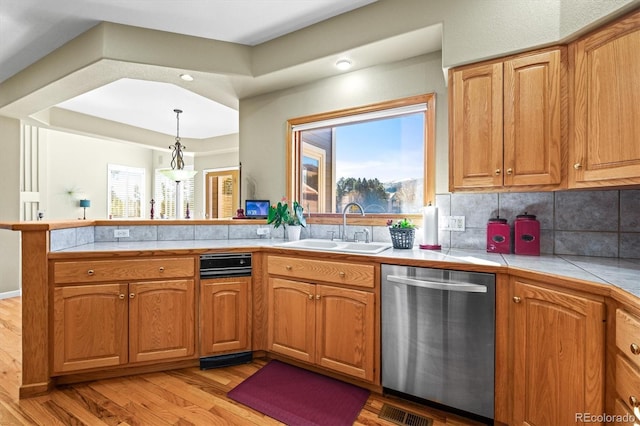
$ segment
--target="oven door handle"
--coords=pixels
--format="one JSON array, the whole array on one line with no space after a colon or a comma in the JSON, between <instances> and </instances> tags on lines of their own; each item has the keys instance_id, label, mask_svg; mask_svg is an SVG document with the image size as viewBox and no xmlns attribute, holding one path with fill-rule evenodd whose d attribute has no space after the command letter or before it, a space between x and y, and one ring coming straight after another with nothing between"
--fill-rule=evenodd
<instances>
[{"instance_id":1,"label":"oven door handle","mask_svg":"<svg viewBox=\"0 0 640 426\"><path fill-rule=\"evenodd\" d=\"M448 291L466 292L471 293L487 293L487 287L483 285L451 281L423 280L412 278L405 276L393 275L389 275L385 278L391 282L417 287L439 290Z\"/></svg>"}]
</instances>

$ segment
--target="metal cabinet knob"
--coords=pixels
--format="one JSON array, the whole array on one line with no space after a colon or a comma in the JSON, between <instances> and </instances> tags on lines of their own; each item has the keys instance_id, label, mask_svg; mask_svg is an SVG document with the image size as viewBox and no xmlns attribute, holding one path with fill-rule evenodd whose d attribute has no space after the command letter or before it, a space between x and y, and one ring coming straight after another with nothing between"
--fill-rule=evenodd
<instances>
[{"instance_id":1,"label":"metal cabinet knob","mask_svg":"<svg viewBox=\"0 0 640 426\"><path fill-rule=\"evenodd\" d=\"M511 175L513 173L513 169L512 168L508 168L506 172L507 172L507 175Z\"/></svg>"},{"instance_id":2,"label":"metal cabinet knob","mask_svg":"<svg viewBox=\"0 0 640 426\"><path fill-rule=\"evenodd\" d=\"M290 271L292 270L292 266L291 265L287 265L285 266L286 270Z\"/></svg>"},{"instance_id":3,"label":"metal cabinet knob","mask_svg":"<svg viewBox=\"0 0 640 426\"><path fill-rule=\"evenodd\" d=\"M165 268L161 266L160 268L159 266L159 271L162 272L164 272Z\"/></svg>"},{"instance_id":4,"label":"metal cabinet knob","mask_svg":"<svg viewBox=\"0 0 640 426\"><path fill-rule=\"evenodd\" d=\"M636 355L640 355L640 347L638 344L634 343L633 342L630 346L630 350L632 354Z\"/></svg>"},{"instance_id":5,"label":"metal cabinet knob","mask_svg":"<svg viewBox=\"0 0 640 426\"><path fill-rule=\"evenodd\" d=\"M119 299L121 300L125 299L125 294L119 294Z\"/></svg>"},{"instance_id":6,"label":"metal cabinet knob","mask_svg":"<svg viewBox=\"0 0 640 426\"><path fill-rule=\"evenodd\" d=\"M134 293L130 293L129 296L130 299L132 299L136 296L135 295Z\"/></svg>"},{"instance_id":7,"label":"metal cabinet knob","mask_svg":"<svg viewBox=\"0 0 640 426\"><path fill-rule=\"evenodd\" d=\"M309 300L313 300L314 298L313 294L308 294L308 296Z\"/></svg>"},{"instance_id":8,"label":"metal cabinet knob","mask_svg":"<svg viewBox=\"0 0 640 426\"><path fill-rule=\"evenodd\" d=\"M315 296L316 301L317 300L320 300L321 298L321 294L320 296L319 294Z\"/></svg>"},{"instance_id":9,"label":"metal cabinet knob","mask_svg":"<svg viewBox=\"0 0 640 426\"><path fill-rule=\"evenodd\" d=\"M501 173L501 169L496 169L495 171L495 175L500 175Z\"/></svg>"},{"instance_id":10,"label":"metal cabinet knob","mask_svg":"<svg viewBox=\"0 0 640 426\"><path fill-rule=\"evenodd\" d=\"M632 395L632 396L629 397L629 403L632 408L636 408L640 407L640 403L636 397Z\"/></svg>"},{"instance_id":11,"label":"metal cabinet knob","mask_svg":"<svg viewBox=\"0 0 640 426\"><path fill-rule=\"evenodd\" d=\"M514 296L513 299L514 303L521 303L521 298L517 296Z\"/></svg>"},{"instance_id":12,"label":"metal cabinet knob","mask_svg":"<svg viewBox=\"0 0 640 426\"><path fill-rule=\"evenodd\" d=\"M582 168L582 164L580 163L575 163L573 167L574 167L575 170L578 170Z\"/></svg>"},{"instance_id":13,"label":"metal cabinet knob","mask_svg":"<svg viewBox=\"0 0 640 426\"><path fill-rule=\"evenodd\" d=\"M91 269L87 271L87 273L89 276L93 276L95 273L96 272L92 269Z\"/></svg>"},{"instance_id":14,"label":"metal cabinet knob","mask_svg":"<svg viewBox=\"0 0 640 426\"><path fill-rule=\"evenodd\" d=\"M339 274L340 277L344 278L346 275L344 271L340 271Z\"/></svg>"}]
</instances>

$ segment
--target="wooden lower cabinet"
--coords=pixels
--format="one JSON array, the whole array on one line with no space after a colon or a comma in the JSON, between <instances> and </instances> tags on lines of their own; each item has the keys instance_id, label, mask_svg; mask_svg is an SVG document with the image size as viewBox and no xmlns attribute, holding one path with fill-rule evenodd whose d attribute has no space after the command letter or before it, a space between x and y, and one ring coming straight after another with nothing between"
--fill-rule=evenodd
<instances>
[{"instance_id":1,"label":"wooden lower cabinet","mask_svg":"<svg viewBox=\"0 0 640 426\"><path fill-rule=\"evenodd\" d=\"M299 360L317 365L367 381L374 381L375 303L375 295L371 292L270 277L269 282L268 350Z\"/></svg>"},{"instance_id":2,"label":"wooden lower cabinet","mask_svg":"<svg viewBox=\"0 0 640 426\"><path fill-rule=\"evenodd\" d=\"M605 306L603 302L558 289L549 288L540 283L512 277L513 287L512 317L513 321L513 425L527 425L531 426L583 424L577 416L604 413Z\"/></svg>"},{"instance_id":3,"label":"wooden lower cabinet","mask_svg":"<svg viewBox=\"0 0 640 426\"><path fill-rule=\"evenodd\" d=\"M155 281L131 283L99 284L56 287L54 291L53 322L53 373L65 373L100 367L110 367L139 362L165 360L193 356L195 352L195 313L194 280Z\"/></svg>"},{"instance_id":4,"label":"wooden lower cabinet","mask_svg":"<svg viewBox=\"0 0 640 426\"><path fill-rule=\"evenodd\" d=\"M200 356L206 356L221 353L229 352L246 351L251 349L250 340L250 299L251 277L238 277L234 278L205 279L200 282L200 331L201 335Z\"/></svg>"}]
</instances>

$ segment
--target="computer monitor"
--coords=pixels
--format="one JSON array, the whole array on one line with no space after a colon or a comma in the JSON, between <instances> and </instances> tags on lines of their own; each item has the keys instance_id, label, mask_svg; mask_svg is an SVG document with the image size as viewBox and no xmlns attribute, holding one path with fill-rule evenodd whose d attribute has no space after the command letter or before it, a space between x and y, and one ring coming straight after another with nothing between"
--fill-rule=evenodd
<instances>
[{"instance_id":1,"label":"computer monitor","mask_svg":"<svg viewBox=\"0 0 640 426\"><path fill-rule=\"evenodd\" d=\"M266 219L268 215L270 204L270 200L245 200L245 217L249 219Z\"/></svg>"}]
</instances>

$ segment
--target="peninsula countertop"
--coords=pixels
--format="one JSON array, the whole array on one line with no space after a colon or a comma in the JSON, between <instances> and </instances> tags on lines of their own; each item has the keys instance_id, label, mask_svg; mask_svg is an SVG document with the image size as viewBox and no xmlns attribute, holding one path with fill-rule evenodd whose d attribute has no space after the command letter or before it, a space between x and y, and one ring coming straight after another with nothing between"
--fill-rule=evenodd
<instances>
[{"instance_id":1,"label":"peninsula countertop","mask_svg":"<svg viewBox=\"0 0 640 426\"><path fill-rule=\"evenodd\" d=\"M348 254L350 258L364 257L380 263L390 263L408 261L414 263L423 261L425 266L468 265L471 269L474 265L495 267L496 272L505 269L510 271L521 270L584 281L603 286L614 286L640 299L640 260L612 258L559 255L547 255L535 256L488 253L480 250L444 249L438 251L415 248L411 249L397 249L391 248L375 255L361 254ZM282 247L283 239L229 239L227 240L186 240L164 241L108 242L95 242L50 252L48 257L62 259L83 253L90 253L94 254L114 252L151 252L166 251L177 252L184 251L188 252L213 250L238 249L257 250L263 248L276 248L282 250L293 250ZM323 250L304 250L313 253L327 252ZM297 247L296 251L303 250Z\"/></svg>"}]
</instances>

